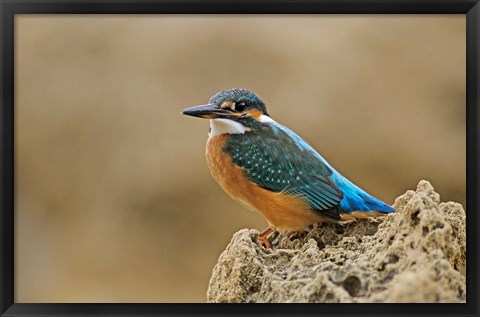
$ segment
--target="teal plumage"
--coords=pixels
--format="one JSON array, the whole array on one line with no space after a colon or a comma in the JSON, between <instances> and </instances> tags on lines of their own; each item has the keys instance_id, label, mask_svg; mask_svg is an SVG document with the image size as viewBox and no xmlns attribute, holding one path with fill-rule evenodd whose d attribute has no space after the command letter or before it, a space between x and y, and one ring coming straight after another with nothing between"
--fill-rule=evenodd
<instances>
[{"instance_id":1,"label":"teal plumage","mask_svg":"<svg viewBox=\"0 0 480 317\"><path fill-rule=\"evenodd\" d=\"M332 175L332 170L324 164L319 163L317 158L310 152L301 153L294 140L276 126L263 123L258 123L253 119L246 118L240 121L245 125L255 129L255 133L249 134L239 134L230 136L224 148L231 156L234 163L242 168L246 177L263 188L277 192L305 197L308 201L312 208L331 218L340 219L338 212L330 210L337 206L342 199L343 195L328 177Z\"/></svg>"},{"instance_id":2,"label":"teal plumage","mask_svg":"<svg viewBox=\"0 0 480 317\"><path fill-rule=\"evenodd\" d=\"M263 123L250 118L243 118L238 121L250 128L254 129L255 133L231 135L226 144L224 150L230 154L234 163L244 169L245 176L262 187L277 192L283 191L286 193L306 197L311 207L324 215L334 219L340 219L339 212L365 211L373 210L387 213L393 211L392 207L371 196L349 181L332 168L317 152L295 133L280 124L271 122Z\"/></svg>"}]
</instances>

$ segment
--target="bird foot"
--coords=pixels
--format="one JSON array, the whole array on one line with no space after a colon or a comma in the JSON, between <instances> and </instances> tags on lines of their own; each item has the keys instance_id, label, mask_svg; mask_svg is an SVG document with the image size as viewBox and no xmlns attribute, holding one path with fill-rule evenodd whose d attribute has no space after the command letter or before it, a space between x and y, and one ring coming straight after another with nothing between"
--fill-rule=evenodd
<instances>
[{"instance_id":1,"label":"bird foot","mask_svg":"<svg viewBox=\"0 0 480 317\"><path fill-rule=\"evenodd\" d=\"M274 232L275 234L276 229L274 228L269 227L261 233L260 234L258 240L260 240L264 245L267 249L271 249L271 244L269 240L268 239Z\"/></svg>"},{"instance_id":2,"label":"bird foot","mask_svg":"<svg viewBox=\"0 0 480 317\"><path fill-rule=\"evenodd\" d=\"M287 233L287 238L291 241L295 239L297 239L301 237L302 235L303 237L304 232L295 231L291 231Z\"/></svg>"}]
</instances>

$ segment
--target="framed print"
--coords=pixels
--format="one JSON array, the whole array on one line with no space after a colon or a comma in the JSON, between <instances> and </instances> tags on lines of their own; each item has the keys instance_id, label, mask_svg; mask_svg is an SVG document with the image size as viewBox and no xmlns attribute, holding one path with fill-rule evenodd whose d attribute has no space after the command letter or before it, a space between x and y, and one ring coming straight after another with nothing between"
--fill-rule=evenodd
<instances>
[{"instance_id":1,"label":"framed print","mask_svg":"<svg viewBox=\"0 0 480 317\"><path fill-rule=\"evenodd\" d=\"M314 1L306 2L284 1L181 1L24 1L0 0L2 65L1 194L1 316L40 315L326 315L429 315L478 316L478 103L479 1Z\"/></svg>"}]
</instances>

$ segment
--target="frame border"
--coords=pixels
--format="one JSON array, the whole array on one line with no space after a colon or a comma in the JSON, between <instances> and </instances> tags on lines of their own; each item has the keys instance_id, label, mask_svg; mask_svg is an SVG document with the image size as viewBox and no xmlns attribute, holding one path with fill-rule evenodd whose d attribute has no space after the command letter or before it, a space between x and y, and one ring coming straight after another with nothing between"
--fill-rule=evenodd
<instances>
[{"instance_id":1,"label":"frame border","mask_svg":"<svg viewBox=\"0 0 480 317\"><path fill-rule=\"evenodd\" d=\"M300 0L262 0L258 1L224 0L139 0L69 0L0 0L0 29L1 75L0 96L2 103L1 113L0 146L1 153L0 164L1 187L0 194L1 211L0 254L0 316L50 315L61 316L86 315L153 315L202 316L222 314L264 316L282 315L287 316L313 315L336 316L366 316L377 315L414 316L477 316L479 312L478 298L479 274L478 252L479 230L478 206L479 172L478 166L479 154L479 86L480 10L479 0ZM466 14L466 81L467 185L467 210L469 210L467 226L467 304L341 304L336 305L280 304L247 305L237 304L32 304L14 302L14 33L15 14L220 14L230 14Z\"/></svg>"}]
</instances>

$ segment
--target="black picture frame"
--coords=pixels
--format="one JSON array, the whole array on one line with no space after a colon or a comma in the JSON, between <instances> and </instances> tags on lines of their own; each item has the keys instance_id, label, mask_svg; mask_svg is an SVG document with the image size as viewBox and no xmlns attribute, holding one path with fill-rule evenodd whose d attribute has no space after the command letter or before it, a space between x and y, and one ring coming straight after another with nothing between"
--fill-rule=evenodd
<instances>
[{"instance_id":1,"label":"black picture frame","mask_svg":"<svg viewBox=\"0 0 480 317\"><path fill-rule=\"evenodd\" d=\"M479 25L480 5L477 0L356 0L262 0L258 1L194 0L177 1L161 0L124 0L84 1L34 0L24 1L0 0L1 38L1 128L0 133L1 163L0 171L2 184L0 196L1 208L0 278L1 282L0 309L1 316L39 315L43 316L92 315L170 315L181 316L230 314L235 315L275 315L290 316L311 315L334 316L362 316L381 315L404 316L477 316L479 312L478 297L479 275L478 248L480 225L478 216L479 146L479 61ZM467 118L467 213L467 302L463 304L292 304L123 304L37 304L15 303L14 297L14 112L14 18L16 14L148 14L213 14L217 13L234 14L366 14L466 14L466 46L467 77L466 108Z\"/></svg>"}]
</instances>

